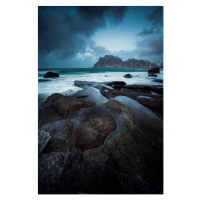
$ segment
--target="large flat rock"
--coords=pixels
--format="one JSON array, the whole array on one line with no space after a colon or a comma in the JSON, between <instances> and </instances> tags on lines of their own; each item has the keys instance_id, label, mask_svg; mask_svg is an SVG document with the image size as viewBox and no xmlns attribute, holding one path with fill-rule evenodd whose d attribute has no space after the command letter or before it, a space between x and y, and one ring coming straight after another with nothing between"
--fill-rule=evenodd
<instances>
[{"instance_id":1,"label":"large flat rock","mask_svg":"<svg viewBox=\"0 0 200 200\"><path fill-rule=\"evenodd\" d=\"M65 119L71 116L75 116L80 109L86 107L90 107L95 105L95 103L89 102L82 100L75 99L56 93L48 97L42 104L40 108L39 119L39 124L38 122L39 128L43 125L48 123Z\"/></svg>"}]
</instances>

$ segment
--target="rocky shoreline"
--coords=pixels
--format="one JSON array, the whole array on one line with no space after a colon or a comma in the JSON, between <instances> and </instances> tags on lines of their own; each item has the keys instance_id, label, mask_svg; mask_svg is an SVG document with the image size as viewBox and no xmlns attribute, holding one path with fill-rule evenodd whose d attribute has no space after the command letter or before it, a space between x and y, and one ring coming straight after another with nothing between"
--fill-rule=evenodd
<instances>
[{"instance_id":1,"label":"rocky shoreline","mask_svg":"<svg viewBox=\"0 0 200 200\"><path fill-rule=\"evenodd\" d=\"M123 81L103 82L77 81L73 84L84 89L70 95L56 93L51 95L44 101L39 101L38 142L38 190L39 194L163 194L163 85L127 85Z\"/></svg>"}]
</instances>

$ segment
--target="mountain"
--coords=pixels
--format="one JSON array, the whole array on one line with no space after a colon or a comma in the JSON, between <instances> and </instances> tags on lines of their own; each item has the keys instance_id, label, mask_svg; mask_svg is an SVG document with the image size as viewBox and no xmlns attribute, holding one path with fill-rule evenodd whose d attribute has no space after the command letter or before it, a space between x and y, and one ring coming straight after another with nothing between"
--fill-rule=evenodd
<instances>
[{"instance_id":1,"label":"mountain","mask_svg":"<svg viewBox=\"0 0 200 200\"><path fill-rule=\"evenodd\" d=\"M133 58L123 62L121 59L121 58L111 55L105 55L104 57L100 57L98 61L94 64L93 68L116 68L133 69L145 69L149 68L158 67L155 63L150 62L146 60L138 60Z\"/></svg>"},{"instance_id":2,"label":"mountain","mask_svg":"<svg viewBox=\"0 0 200 200\"><path fill-rule=\"evenodd\" d=\"M163 68L163 61L159 66L159 67Z\"/></svg>"}]
</instances>

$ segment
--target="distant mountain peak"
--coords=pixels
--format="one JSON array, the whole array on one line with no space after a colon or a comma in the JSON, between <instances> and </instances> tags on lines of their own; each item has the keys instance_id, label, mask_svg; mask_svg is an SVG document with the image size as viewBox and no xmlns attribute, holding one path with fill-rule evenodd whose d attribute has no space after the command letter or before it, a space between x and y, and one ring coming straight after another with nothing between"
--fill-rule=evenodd
<instances>
[{"instance_id":1,"label":"distant mountain peak","mask_svg":"<svg viewBox=\"0 0 200 200\"><path fill-rule=\"evenodd\" d=\"M122 61L119 57L111 55L105 55L104 57L100 57L98 61L94 64L93 68L115 68L132 69L147 69L151 68L158 67L156 64L147 60L138 60L134 58L129 59L126 61Z\"/></svg>"}]
</instances>

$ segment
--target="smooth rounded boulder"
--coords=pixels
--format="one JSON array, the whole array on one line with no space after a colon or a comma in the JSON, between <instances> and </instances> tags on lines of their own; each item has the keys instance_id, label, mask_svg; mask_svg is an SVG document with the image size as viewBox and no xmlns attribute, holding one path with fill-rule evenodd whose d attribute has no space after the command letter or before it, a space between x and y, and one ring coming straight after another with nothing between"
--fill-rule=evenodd
<instances>
[{"instance_id":1,"label":"smooth rounded boulder","mask_svg":"<svg viewBox=\"0 0 200 200\"><path fill-rule=\"evenodd\" d=\"M132 78L132 75L128 74L124 75L125 78Z\"/></svg>"},{"instance_id":2,"label":"smooth rounded boulder","mask_svg":"<svg viewBox=\"0 0 200 200\"><path fill-rule=\"evenodd\" d=\"M59 77L59 74L57 73L52 72L48 72L42 77L46 78L50 78Z\"/></svg>"}]
</instances>

